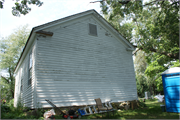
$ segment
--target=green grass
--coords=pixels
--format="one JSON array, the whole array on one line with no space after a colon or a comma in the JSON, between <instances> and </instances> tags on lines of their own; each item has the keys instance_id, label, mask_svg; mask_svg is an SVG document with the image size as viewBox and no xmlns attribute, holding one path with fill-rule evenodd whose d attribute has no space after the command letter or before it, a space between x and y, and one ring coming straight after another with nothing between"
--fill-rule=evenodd
<instances>
[{"instance_id":1,"label":"green grass","mask_svg":"<svg viewBox=\"0 0 180 120\"><path fill-rule=\"evenodd\" d=\"M146 107L142 108L140 108L133 110L119 110L115 111L115 115L113 117L112 113L111 113L109 118L112 119L123 119L121 120L130 119L179 119L180 113L172 113L162 112L160 105L161 104L163 103L159 103L156 99L153 100L146 100L145 105L146 103ZM107 114L103 115L103 118L101 114L92 114L94 115L84 116L80 119L108 119L108 115Z\"/></svg>"},{"instance_id":2,"label":"green grass","mask_svg":"<svg viewBox=\"0 0 180 120\"><path fill-rule=\"evenodd\" d=\"M82 116L81 119L123 119L121 120L130 119L179 119L180 113L172 113L162 112L160 105L163 103L159 103L156 99L152 100L146 100L145 104L146 105L146 107L136 108L138 109L130 110L116 110L114 113L114 117L112 113L113 112L109 113L109 118L107 113L104 113L102 118L102 114L94 114L87 116ZM32 115L28 116L27 113L22 110L16 108L5 106L1 106L1 118L4 119L44 119L43 116L43 115L45 111L43 110L37 111L40 113L35 116ZM63 119L62 116L63 115L55 115L55 119ZM143 106L144 106L144 104L142 103L140 104Z\"/></svg>"}]
</instances>

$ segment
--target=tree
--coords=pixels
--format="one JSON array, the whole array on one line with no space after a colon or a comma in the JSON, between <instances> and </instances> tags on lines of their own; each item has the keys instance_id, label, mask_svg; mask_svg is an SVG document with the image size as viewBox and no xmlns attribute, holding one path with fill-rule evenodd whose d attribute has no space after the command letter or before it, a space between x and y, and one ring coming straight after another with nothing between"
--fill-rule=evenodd
<instances>
[{"instance_id":1,"label":"tree","mask_svg":"<svg viewBox=\"0 0 180 120\"><path fill-rule=\"evenodd\" d=\"M27 30L27 24L26 26L20 27L13 33L9 36L6 38L2 38L1 41L0 46L1 50L0 55L0 69L6 71L7 75L1 76L1 95L3 96L7 96L13 98L14 98L14 86L15 84L14 71L19 58L23 48L29 35L29 30Z\"/></svg>"},{"instance_id":2,"label":"tree","mask_svg":"<svg viewBox=\"0 0 180 120\"><path fill-rule=\"evenodd\" d=\"M140 49L148 53L153 52L166 56L173 59L178 59L179 57L179 32L178 34L179 28L179 18L178 14L179 8L179 1L177 0L165 1L152 1L144 5L143 6L142 1L138 1L132 0L127 1L113 0L115 1L109 0L102 0L101 3L101 7L104 14L108 14L110 15L109 20L113 20L114 17L119 16L125 20L132 20L132 22L136 23L136 43L139 49Z\"/></svg>"},{"instance_id":3,"label":"tree","mask_svg":"<svg viewBox=\"0 0 180 120\"><path fill-rule=\"evenodd\" d=\"M144 52L140 50L141 51L138 51L135 57L134 62L136 76L136 80L138 95L140 97L144 97L145 90L146 91L150 91L151 95L156 94L157 90L156 89L156 83L157 85L155 78L151 77L148 76L145 72L146 70L149 66L147 62L146 55L148 55Z\"/></svg>"},{"instance_id":4,"label":"tree","mask_svg":"<svg viewBox=\"0 0 180 120\"><path fill-rule=\"evenodd\" d=\"M162 84L161 73L168 68L176 64L176 66L180 66L179 61L179 32L178 34L179 28L179 0L160 1L154 0L149 1L145 4L141 1L131 0L127 1L123 0L103 0L99 1L94 2L100 2L101 4L102 11L104 15L108 15L108 21L116 26L115 21L117 22L117 16L122 22L127 21L132 24L135 24L135 26L128 26L124 31L131 29L133 31L129 34L123 34L126 39L132 42L132 39L127 39L130 34L133 36L134 42L137 46L135 53L140 50L144 51L146 54L146 58L148 65L145 71L146 76L150 77L150 81L156 81L156 84L159 91L163 90L162 89ZM123 30L121 28L120 34Z\"/></svg>"},{"instance_id":5,"label":"tree","mask_svg":"<svg viewBox=\"0 0 180 120\"><path fill-rule=\"evenodd\" d=\"M31 8L28 6L32 4L38 6L38 7L42 6L43 2L42 2L39 0L16 0L15 4L16 5L12 7L12 14L15 16L20 16L20 14L21 14L25 15L31 11ZM2 10L3 7L3 3L4 5L5 0L1 0L0 3L0 7Z\"/></svg>"},{"instance_id":6,"label":"tree","mask_svg":"<svg viewBox=\"0 0 180 120\"><path fill-rule=\"evenodd\" d=\"M145 91L149 91L148 80L147 75L146 77L145 71L148 65L145 58L145 54L144 52L140 50L141 51L138 51L134 60L134 64L136 77L136 81L138 96L140 97L144 97L144 95Z\"/></svg>"}]
</instances>

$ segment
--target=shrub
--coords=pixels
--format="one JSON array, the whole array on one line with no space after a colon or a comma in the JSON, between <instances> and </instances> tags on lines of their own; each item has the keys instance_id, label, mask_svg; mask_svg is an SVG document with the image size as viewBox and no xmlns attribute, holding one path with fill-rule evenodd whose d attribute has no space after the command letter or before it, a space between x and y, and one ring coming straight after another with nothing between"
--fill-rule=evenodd
<instances>
[{"instance_id":1,"label":"shrub","mask_svg":"<svg viewBox=\"0 0 180 120\"><path fill-rule=\"evenodd\" d=\"M11 99L7 104L7 105L12 106L14 106L14 99Z\"/></svg>"},{"instance_id":2,"label":"shrub","mask_svg":"<svg viewBox=\"0 0 180 120\"><path fill-rule=\"evenodd\" d=\"M1 118L4 119L44 119L43 116L43 115L45 111L39 103L38 104L37 108L34 110L30 110L30 108L24 107L23 108L23 104L20 98L18 101L17 106L18 107L14 107L14 99L13 99L8 102L9 103L3 104L1 106Z\"/></svg>"},{"instance_id":3,"label":"shrub","mask_svg":"<svg viewBox=\"0 0 180 120\"><path fill-rule=\"evenodd\" d=\"M2 113L6 113L10 112L11 108L10 110L10 107L4 104L1 104L1 111Z\"/></svg>"}]
</instances>

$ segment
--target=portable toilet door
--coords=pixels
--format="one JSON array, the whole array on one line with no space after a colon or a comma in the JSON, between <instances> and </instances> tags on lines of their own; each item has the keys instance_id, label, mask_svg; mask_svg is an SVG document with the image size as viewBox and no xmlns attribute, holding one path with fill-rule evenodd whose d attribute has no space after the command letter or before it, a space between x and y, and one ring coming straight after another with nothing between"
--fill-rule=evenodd
<instances>
[{"instance_id":1,"label":"portable toilet door","mask_svg":"<svg viewBox=\"0 0 180 120\"><path fill-rule=\"evenodd\" d=\"M180 67L173 67L175 68L171 68L165 71L161 74L162 76L163 86L165 99L166 111L167 112L173 112L180 113Z\"/></svg>"}]
</instances>

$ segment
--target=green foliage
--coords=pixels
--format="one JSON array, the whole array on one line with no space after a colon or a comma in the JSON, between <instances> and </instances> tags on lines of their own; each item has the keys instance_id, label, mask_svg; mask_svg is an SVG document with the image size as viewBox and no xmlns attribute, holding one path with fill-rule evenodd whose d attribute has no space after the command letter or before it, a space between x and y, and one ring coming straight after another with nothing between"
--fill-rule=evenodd
<instances>
[{"instance_id":1,"label":"green foliage","mask_svg":"<svg viewBox=\"0 0 180 120\"><path fill-rule=\"evenodd\" d=\"M180 67L180 64L178 59L177 61L175 61L171 62L172 66L170 67Z\"/></svg>"},{"instance_id":2,"label":"green foliage","mask_svg":"<svg viewBox=\"0 0 180 120\"><path fill-rule=\"evenodd\" d=\"M137 1L133 0L129 1L117 0L114 1L108 0L101 2L101 7L102 11L106 18L128 41L132 42L137 45L137 51L140 50L144 51L147 65L145 68L141 62L137 63L143 66L142 69L145 69L143 74L143 71L136 71L136 76L139 93L144 90L140 89L141 81L147 81L146 83L151 89L151 86L156 85L158 91L162 91L162 86L161 73L170 67L175 66L180 66L178 61L179 57L179 32L178 34L179 28L179 0L163 1L157 1L151 0L146 2L144 5L142 1ZM128 23L130 25L125 25Z\"/></svg>"},{"instance_id":3,"label":"green foliage","mask_svg":"<svg viewBox=\"0 0 180 120\"><path fill-rule=\"evenodd\" d=\"M7 103L6 103L11 109L11 111L14 107L14 99L12 99Z\"/></svg>"},{"instance_id":4,"label":"green foliage","mask_svg":"<svg viewBox=\"0 0 180 120\"><path fill-rule=\"evenodd\" d=\"M114 117L111 112L110 114L110 118L113 119L147 119L178 119L180 114L176 113L172 113L162 112L160 106L161 103L158 102L157 99L152 99L154 100L146 100L146 102L144 102L140 100L139 104L140 106L139 108L132 110L118 110L114 112ZM45 119L41 116L39 117L35 115L27 115L26 112L23 112L24 108L19 112L17 114L16 108L12 108L15 110L10 109L10 111L2 112L4 111L2 105L1 106L1 118L4 119ZM109 118L107 113L106 112L103 116L103 118L101 114L93 114L88 116L84 116L80 118L82 119L96 119L98 118L103 119L107 119ZM62 115L55 115L55 119L62 119ZM9 103L6 105L9 106ZM43 111L42 114L44 113ZM29 110L28 112L30 112Z\"/></svg>"},{"instance_id":5,"label":"green foliage","mask_svg":"<svg viewBox=\"0 0 180 120\"><path fill-rule=\"evenodd\" d=\"M43 2L42 2L39 0L16 0L15 4L16 5L12 7L12 14L15 16L20 16L20 14L21 14L25 15L31 11L31 8L28 6L32 4L38 6L38 7L42 6ZM5 1L6 0L2 0L1 2L0 0L0 8L3 8L3 4Z\"/></svg>"},{"instance_id":6,"label":"green foliage","mask_svg":"<svg viewBox=\"0 0 180 120\"><path fill-rule=\"evenodd\" d=\"M142 108L147 107L144 101L142 100L140 100L139 103L139 107Z\"/></svg>"},{"instance_id":7,"label":"green foliage","mask_svg":"<svg viewBox=\"0 0 180 120\"><path fill-rule=\"evenodd\" d=\"M115 19L118 15L122 20L123 17L123 20L132 20L132 22L136 24L135 31L136 36L135 34L136 43L139 49L141 49L147 53L151 54L155 52L159 55L165 55L169 60L178 59L179 47L179 39L178 41L179 35L179 25L178 27L179 22L178 18L179 4L177 0L172 0L171 2L167 1L149 1L144 6L142 2L143 1L136 1L132 0L123 4L122 1L115 1L108 0L101 2L102 13L103 12L106 16L107 14L110 16L107 20L114 21L118 21ZM121 32L123 31L118 31Z\"/></svg>"},{"instance_id":8,"label":"green foliage","mask_svg":"<svg viewBox=\"0 0 180 120\"><path fill-rule=\"evenodd\" d=\"M103 115L99 114L95 114L87 116L84 116L80 119L120 119L124 120L129 119L178 119L180 114L176 113L172 113L162 112L160 105L161 103L158 102L157 99L152 99L154 100L146 100L146 102L141 102L142 106L144 106L145 107L141 107L137 109L131 110L132 109L128 110L119 110L115 111L114 117L111 112L109 118L107 113L101 117Z\"/></svg>"},{"instance_id":9,"label":"green foliage","mask_svg":"<svg viewBox=\"0 0 180 120\"><path fill-rule=\"evenodd\" d=\"M150 89L149 89L152 85L153 84L155 83L151 80L150 79L145 73L145 71L148 66L148 64L146 58L146 53L142 51L138 51L136 54L136 56L134 60L135 71L136 75L136 82L138 95L139 97L143 97L145 96L145 92L148 91L150 91Z\"/></svg>"},{"instance_id":10,"label":"green foliage","mask_svg":"<svg viewBox=\"0 0 180 120\"><path fill-rule=\"evenodd\" d=\"M8 103L4 104L1 105L1 118L4 119L44 119L43 116L43 115L45 111L41 108L40 107L40 106L36 109L33 111L27 108L28 107L23 107L23 102L22 104L20 97L18 101L17 107L14 107L14 99L10 100ZM27 115L29 114L27 113L34 113L34 115L32 114Z\"/></svg>"},{"instance_id":11,"label":"green foliage","mask_svg":"<svg viewBox=\"0 0 180 120\"><path fill-rule=\"evenodd\" d=\"M147 85L145 80L143 81L142 82L140 77L138 80L136 78L136 83L137 89L138 97L144 97L145 96L145 92L148 91L149 91L149 87Z\"/></svg>"},{"instance_id":12,"label":"green foliage","mask_svg":"<svg viewBox=\"0 0 180 120\"><path fill-rule=\"evenodd\" d=\"M1 104L1 111L2 113L6 113L10 111L10 107L5 104Z\"/></svg>"},{"instance_id":13,"label":"green foliage","mask_svg":"<svg viewBox=\"0 0 180 120\"><path fill-rule=\"evenodd\" d=\"M24 46L25 46L26 41L29 35L29 30L27 30L27 24L26 26L20 27L13 33L9 36L5 38L1 38L0 49L1 47L0 58L0 70L3 70L8 74L4 76L2 75L0 79L1 87L1 97L7 100L14 98L14 88L15 84L14 71L19 58Z\"/></svg>"},{"instance_id":14,"label":"green foliage","mask_svg":"<svg viewBox=\"0 0 180 120\"><path fill-rule=\"evenodd\" d=\"M2 114L1 118L4 119L12 119L18 117L16 116L20 116L18 115L23 113L22 108L23 110L23 106L20 106L20 103L19 105L16 109L14 106L14 99L13 99L9 101L9 103L4 104L6 105L1 105L1 111L2 109L1 114L2 112L1 116Z\"/></svg>"},{"instance_id":15,"label":"green foliage","mask_svg":"<svg viewBox=\"0 0 180 120\"><path fill-rule=\"evenodd\" d=\"M111 117L111 119L125 119L123 120L128 119L178 119L180 114L178 113L172 113L162 112L160 105L161 103L158 102L157 99L149 99L151 100L146 100L146 102L141 103L144 104L145 107L141 107L137 109L131 110L132 109L128 110L124 110L120 111L119 110L115 113L114 117ZM107 116L102 119L106 119L109 117ZM91 116L91 117L88 118L91 119L95 116ZM84 119L87 117L82 117L82 119ZM97 117L96 118L97 120Z\"/></svg>"},{"instance_id":16,"label":"green foliage","mask_svg":"<svg viewBox=\"0 0 180 120\"><path fill-rule=\"evenodd\" d=\"M127 22L124 22L122 17L117 15L118 16L113 17L110 15L105 15L105 17L108 21L117 31L121 31L120 34L126 38L129 42L133 41L133 35L132 32L133 34L133 29L135 24L131 22L125 21Z\"/></svg>"},{"instance_id":17,"label":"green foliage","mask_svg":"<svg viewBox=\"0 0 180 120\"><path fill-rule=\"evenodd\" d=\"M46 111L42 108L42 104L38 103L37 102L36 115L37 118L41 118L45 112Z\"/></svg>"}]
</instances>

